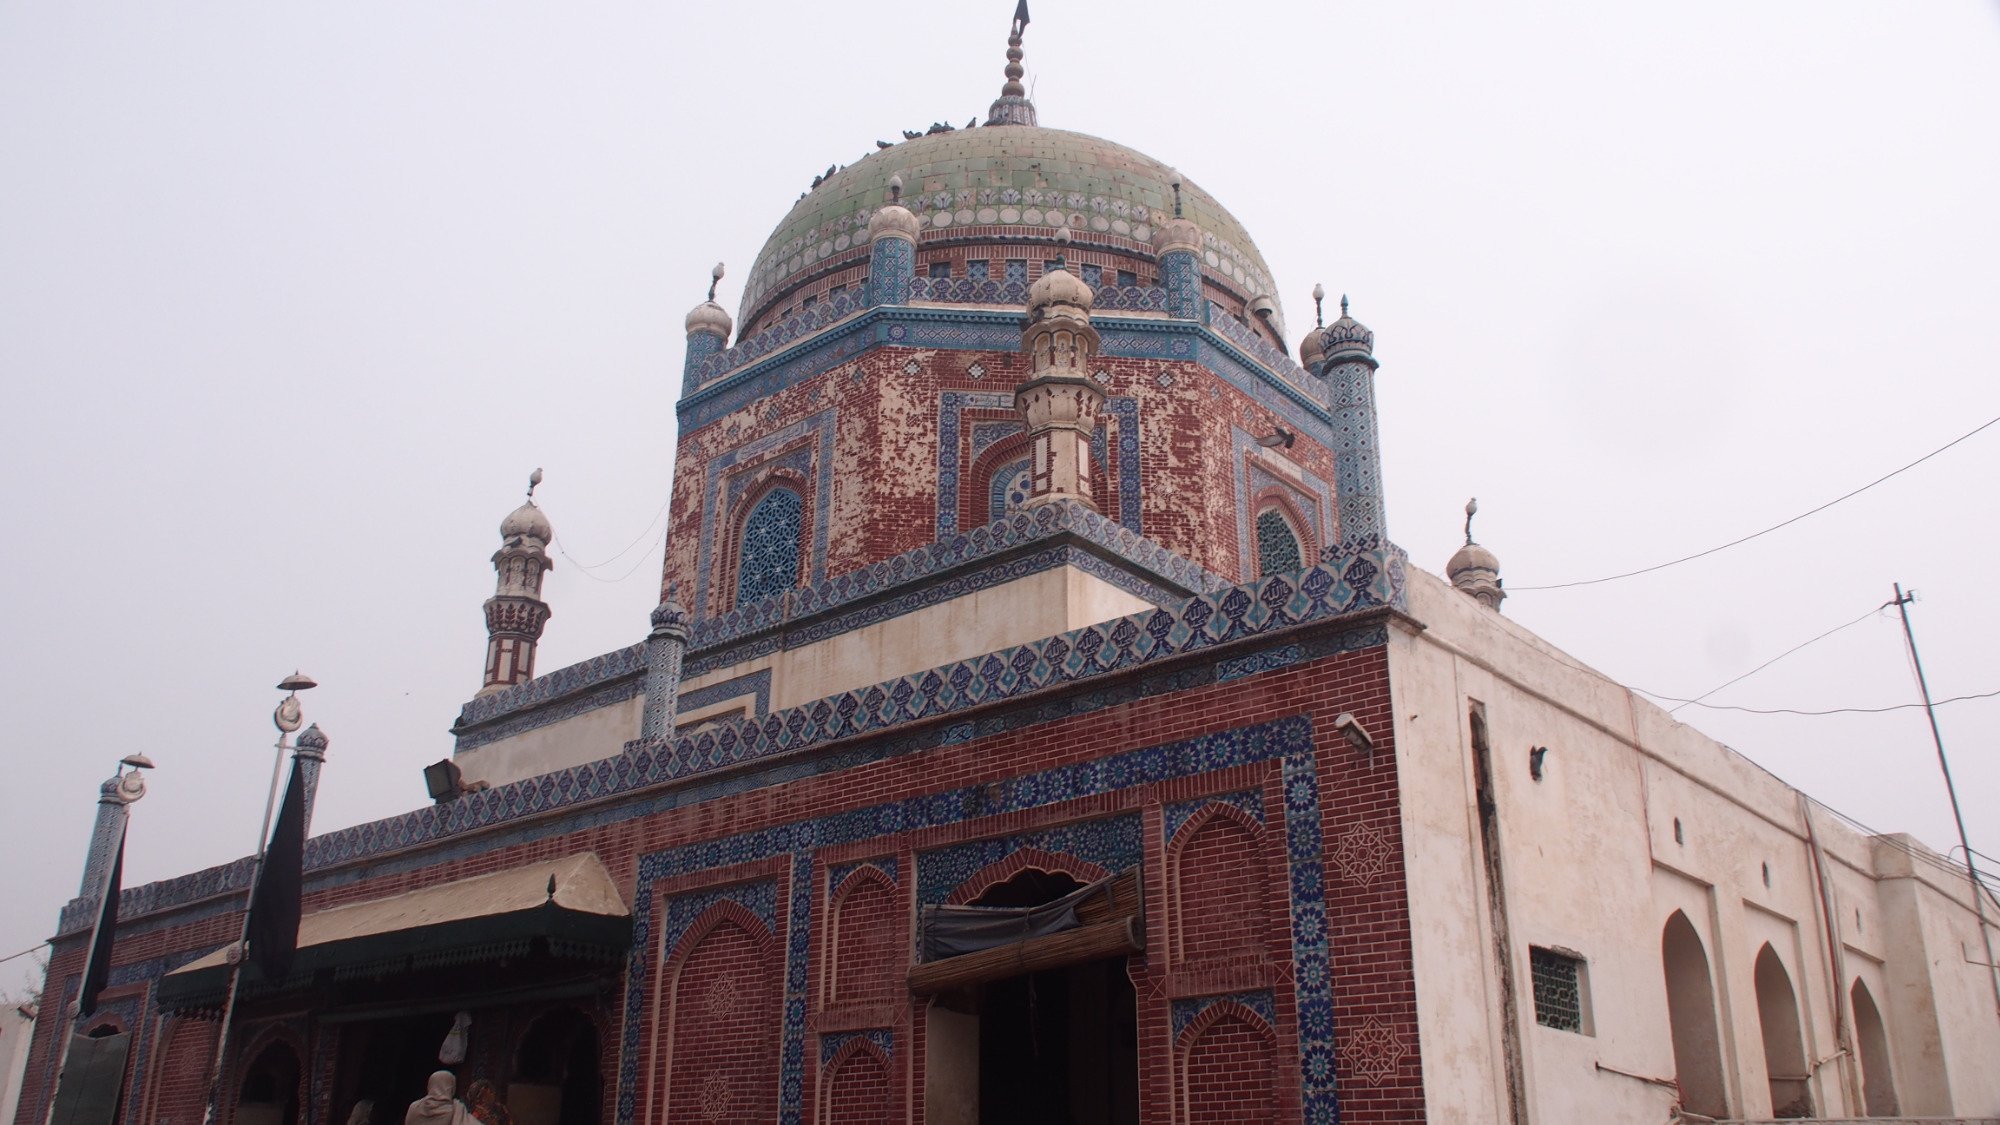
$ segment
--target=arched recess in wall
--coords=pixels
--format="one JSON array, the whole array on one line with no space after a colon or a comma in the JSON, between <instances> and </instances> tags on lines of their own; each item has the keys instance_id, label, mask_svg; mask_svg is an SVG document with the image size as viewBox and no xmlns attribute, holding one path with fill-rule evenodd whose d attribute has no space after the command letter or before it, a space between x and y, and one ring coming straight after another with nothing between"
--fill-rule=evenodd
<instances>
[{"instance_id":1,"label":"arched recess in wall","mask_svg":"<svg viewBox=\"0 0 2000 1125\"><path fill-rule=\"evenodd\" d=\"M893 1072L889 1060L877 1045L858 1035L836 1051L827 1064L822 1077L822 1121L830 1125L876 1125L894 1120Z\"/></svg>"},{"instance_id":2,"label":"arched recess in wall","mask_svg":"<svg viewBox=\"0 0 2000 1125\"><path fill-rule=\"evenodd\" d=\"M905 921L906 916L896 884L882 869L868 864L847 875L834 890L829 905L828 939L825 959L826 1002L829 1006L892 1003L903 997L901 983L908 968L909 950Z\"/></svg>"},{"instance_id":3,"label":"arched recess in wall","mask_svg":"<svg viewBox=\"0 0 2000 1125\"><path fill-rule=\"evenodd\" d=\"M1257 1014L1241 1003L1224 999L1211 1005L1185 1027L1176 1039L1178 1099L1183 1113L1179 1120L1194 1122L1228 1122L1235 1125L1270 1122L1277 1120L1277 1046L1273 1029Z\"/></svg>"},{"instance_id":4,"label":"arched recess in wall","mask_svg":"<svg viewBox=\"0 0 2000 1125\"><path fill-rule=\"evenodd\" d=\"M1813 1113L1809 1087L1810 1078L1796 996L1789 974L1772 945L1765 943L1756 957L1754 976L1763 1049L1773 1115L1782 1118L1812 1117Z\"/></svg>"},{"instance_id":5,"label":"arched recess in wall","mask_svg":"<svg viewBox=\"0 0 2000 1125\"><path fill-rule=\"evenodd\" d=\"M243 1072L233 1119L235 1125L300 1125L302 1069L298 1054L288 1042L274 1037L258 1049Z\"/></svg>"},{"instance_id":6,"label":"arched recess in wall","mask_svg":"<svg viewBox=\"0 0 2000 1125\"><path fill-rule=\"evenodd\" d=\"M668 958L667 986L663 990L666 1087L662 1121L771 1121L777 1117L781 960L779 944L758 916L736 902L724 901L712 905L692 924Z\"/></svg>"},{"instance_id":7,"label":"arched recess in wall","mask_svg":"<svg viewBox=\"0 0 2000 1125\"><path fill-rule=\"evenodd\" d=\"M1710 964L1698 932L1685 914L1677 910L1667 921L1662 935L1662 958L1677 1079L1682 1093L1682 1108L1716 1119L1728 1116L1719 1033Z\"/></svg>"},{"instance_id":8,"label":"arched recess in wall","mask_svg":"<svg viewBox=\"0 0 2000 1125\"><path fill-rule=\"evenodd\" d=\"M1195 812L1170 840L1167 851L1173 960L1177 963L1213 962L1248 958L1263 960L1271 921L1266 888L1270 881L1264 827L1236 806L1214 802Z\"/></svg>"},{"instance_id":9,"label":"arched recess in wall","mask_svg":"<svg viewBox=\"0 0 2000 1125\"><path fill-rule=\"evenodd\" d=\"M764 489L748 506L735 539L735 575L733 608L747 607L798 586L803 567L805 504L801 492L789 483L774 483Z\"/></svg>"},{"instance_id":10,"label":"arched recess in wall","mask_svg":"<svg viewBox=\"0 0 2000 1125\"><path fill-rule=\"evenodd\" d=\"M1895 1087L1891 1057L1885 1023L1869 989L1863 981L1856 979L1850 991L1850 1008L1862 1067L1864 1102L1867 1115L1872 1117L1893 1116L1900 1114L1900 1103Z\"/></svg>"},{"instance_id":11,"label":"arched recess in wall","mask_svg":"<svg viewBox=\"0 0 2000 1125\"><path fill-rule=\"evenodd\" d=\"M597 1125L602 1118L604 1088L598 1030L587 1015L575 1007L562 1006L541 1014L530 1023L517 1048L512 1079L503 1092L515 1125Z\"/></svg>"},{"instance_id":12,"label":"arched recess in wall","mask_svg":"<svg viewBox=\"0 0 2000 1125\"><path fill-rule=\"evenodd\" d=\"M1261 499L1253 527L1256 555L1256 573L1259 578L1298 571L1304 568L1311 553L1309 537L1303 531L1305 524L1291 507L1277 498Z\"/></svg>"}]
</instances>

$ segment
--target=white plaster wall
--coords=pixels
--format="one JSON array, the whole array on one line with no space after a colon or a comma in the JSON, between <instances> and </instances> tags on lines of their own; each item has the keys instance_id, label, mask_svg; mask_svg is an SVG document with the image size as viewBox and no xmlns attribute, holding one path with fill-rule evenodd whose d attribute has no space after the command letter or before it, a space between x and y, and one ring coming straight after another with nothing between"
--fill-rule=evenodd
<instances>
[{"instance_id":1,"label":"white plaster wall","mask_svg":"<svg viewBox=\"0 0 2000 1125\"><path fill-rule=\"evenodd\" d=\"M800 647L770 654L683 680L683 693L767 668L772 671L771 706L774 710L796 706L839 693L1152 608L1153 604L1073 567L1058 567Z\"/></svg>"},{"instance_id":2,"label":"white plaster wall","mask_svg":"<svg viewBox=\"0 0 2000 1125\"><path fill-rule=\"evenodd\" d=\"M34 1018L24 1006L9 1003L0 1006L0 1122L12 1122L16 1112L25 1074L29 1047L34 1027Z\"/></svg>"},{"instance_id":3,"label":"white plaster wall","mask_svg":"<svg viewBox=\"0 0 2000 1125\"><path fill-rule=\"evenodd\" d=\"M468 783L482 781L498 785L585 763L601 760L621 753L626 742L637 737L645 699L640 695L486 744L453 756Z\"/></svg>"},{"instance_id":4,"label":"white plaster wall","mask_svg":"<svg viewBox=\"0 0 2000 1125\"><path fill-rule=\"evenodd\" d=\"M770 708L781 709L1153 608L1151 603L1076 568L1066 566L1044 571L791 650L780 651L682 680L683 693L765 669L772 670ZM614 756L639 732L644 696L636 697L482 745L454 757L468 781L485 781L496 785ZM718 702L680 717L689 722L743 706L742 698Z\"/></svg>"},{"instance_id":5,"label":"white plaster wall","mask_svg":"<svg viewBox=\"0 0 2000 1125\"><path fill-rule=\"evenodd\" d=\"M1482 704L1490 738L1518 1001L1524 1081L1534 1122L1663 1121L1675 1095L1668 1088L1620 1073L1671 1080L1675 1068L1661 955L1662 928L1675 909L1685 911L1703 940L1714 984L1730 1109L1739 1116L1768 1116L1770 1105L1754 979L1756 953L1769 941L1791 978L1820 1114L1858 1113L1858 1069L1847 1059L1836 1023L1856 975L1866 979L1886 1019L1904 1113L1993 1114L2000 1107L2000 1027L1982 968L1960 963L1981 948L1962 878L1953 897L1947 872L1920 861L1895 880L1878 877L1882 847L1819 808L1811 813L1833 907L1823 913L1804 800L1781 781L1434 577L1410 572L1411 613L1424 627L1392 632L1391 655L1426 1096L1435 1121L1506 1121L1501 1001L1473 793L1468 706ZM1572 951L1588 961L1590 1033L1556 1031L1535 1023L1528 958L1532 944ZM1529 751L1548 746L1541 781L1530 778Z\"/></svg>"}]
</instances>

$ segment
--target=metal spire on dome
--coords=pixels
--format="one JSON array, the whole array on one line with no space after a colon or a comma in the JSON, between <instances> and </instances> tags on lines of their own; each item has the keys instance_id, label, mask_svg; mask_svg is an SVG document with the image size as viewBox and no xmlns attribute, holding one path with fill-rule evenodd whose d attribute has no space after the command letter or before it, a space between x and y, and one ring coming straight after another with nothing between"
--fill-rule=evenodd
<instances>
[{"instance_id":1,"label":"metal spire on dome","mask_svg":"<svg viewBox=\"0 0 2000 1125\"><path fill-rule=\"evenodd\" d=\"M1006 78L1000 97L992 103L985 125L1037 125L1035 106L1028 98L1026 89L1021 80L1025 73L1021 60L1024 56L1022 48L1023 32L1030 19L1026 0L1019 0L1011 23L1006 56L1008 61L1004 71Z\"/></svg>"},{"instance_id":2,"label":"metal spire on dome","mask_svg":"<svg viewBox=\"0 0 2000 1125\"><path fill-rule=\"evenodd\" d=\"M1472 535L1472 525L1473 517L1477 514L1478 508L1476 497L1470 499L1465 507L1465 541L1467 545L1474 542Z\"/></svg>"}]
</instances>

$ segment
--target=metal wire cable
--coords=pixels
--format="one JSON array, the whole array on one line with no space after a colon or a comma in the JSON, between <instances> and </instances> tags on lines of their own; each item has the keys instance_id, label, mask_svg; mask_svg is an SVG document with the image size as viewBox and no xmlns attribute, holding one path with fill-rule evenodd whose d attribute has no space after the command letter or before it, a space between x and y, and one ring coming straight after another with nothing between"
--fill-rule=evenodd
<instances>
[{"instance_id":1,"label":"metal wire cable","mask_svg":"<svg viewBox=\"0 0 2000 1125\"><path fill-rule=\"evenodd\" d=\"M1509 593L1544 591L1600 584L1646 574L1705 557L1764 536L1824 511L1873 488L1937 456L2000 422L2000 417L1995 417L1944 445L1872 481L1823 504L1759 531L1704 550L1652 566L1599 578L1541 585L1511 585L1506 588Z\"/></svg>"}]
</instances>

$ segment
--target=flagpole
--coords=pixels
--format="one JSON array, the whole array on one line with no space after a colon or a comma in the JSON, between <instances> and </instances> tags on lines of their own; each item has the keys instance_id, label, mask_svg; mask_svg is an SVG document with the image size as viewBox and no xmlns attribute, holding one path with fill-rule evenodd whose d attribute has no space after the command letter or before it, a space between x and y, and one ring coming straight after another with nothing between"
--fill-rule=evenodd
<instances>
[{"instance_id":1,"label":"flagpole","mask_svg":"<svg viewBox=\"0 0 2000 1125\"><path fill-rule=\"evenodd\" d=\"M129 806L146 793L141 769L153 767L151 760L143 754L132 754L121 760L114 778L116 785L115 795L120 807L117 847L97 888L94 918L76 1000L64 1003L62 1010L64 1017L59 1025L62 1037L58 1058L55 1089L51 1091L44 1122L53 1122L64 1072L68 1064L85 993L89 988L108 904L106 900L121 872L123 850L129 823ZM131 766L131 782L127 781L126 766Z\"/></svg>"},{"instance_id":2,"label":"flagpole","mask_svg":"<svg viewBox=\"0 0 2000 1125\"><path fill-rule=\"evenodd\" d=\"M276 685L288 693L273 713L273 721L279 732L275 748L274 762L246 896L242 926L226 957L229 967L228 985L211 1070L203 1125L213 1125L217 1117L229 1035L240 988L242 970L246 960L253 901L263 870L278 784L287 750L292 749L288 736L302 724L302 711L295 692L317 686L315 681L296 672Z\"/></svg>"}]
</instances>

